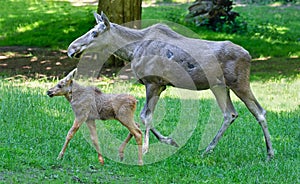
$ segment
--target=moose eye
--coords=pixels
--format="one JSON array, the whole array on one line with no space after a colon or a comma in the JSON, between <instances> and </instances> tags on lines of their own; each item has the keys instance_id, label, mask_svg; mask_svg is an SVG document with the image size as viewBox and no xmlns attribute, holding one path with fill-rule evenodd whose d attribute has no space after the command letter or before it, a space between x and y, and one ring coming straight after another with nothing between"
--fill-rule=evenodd
<instances>
[{"instance_id":1,"label":"moose eye","mask_svg":"<svg viewBox=\"0 0 300 184\"><path fill-rule=\"evenodd\" d=\"M96 31L92 31L91 34L93 38L94 36L94 38L98 36L98 32Z\"/></svg>"},{"instance_id":2,"label":"moose eye","mask_svg":"<svg viewBox=\"0 0 300 184\"><path fill-rule=\"evenodd\" d=\"M62 88L62 85L60 84L57 85L58 88Z\"/></svg>"}]
</instances>

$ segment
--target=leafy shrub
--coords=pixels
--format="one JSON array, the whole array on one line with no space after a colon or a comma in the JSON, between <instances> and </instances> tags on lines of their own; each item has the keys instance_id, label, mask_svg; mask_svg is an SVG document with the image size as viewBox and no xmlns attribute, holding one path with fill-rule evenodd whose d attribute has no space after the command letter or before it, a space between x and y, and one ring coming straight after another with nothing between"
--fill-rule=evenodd
<instances>
[{"instance_id":1,"label":"leafy shrub","mask_svg":"<svg viewBox=\"0 0 300 184\"><path fill-rule=\"evenodd\" d=\"M245 32L247 29L247 23L241 19L237 19L239 13L232 11L233 1L231 0L213 0L209 1L205 0L198 0L192 4L189 8L189 13L187 16L187 21L192 22L196 24L196 26L205 26L215 31L228 33Z\"/></svg>"}]
</instances>

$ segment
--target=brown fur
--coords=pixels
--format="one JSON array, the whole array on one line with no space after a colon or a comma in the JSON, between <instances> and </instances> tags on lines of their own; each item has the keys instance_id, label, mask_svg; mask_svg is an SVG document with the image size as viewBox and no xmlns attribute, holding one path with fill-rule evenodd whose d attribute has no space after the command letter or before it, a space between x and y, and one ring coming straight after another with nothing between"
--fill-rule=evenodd
<instances>
[{"instance_id":1,"label":"brown fur","mask_svg":"<svg viewBox=\"0 0 300 184\"><path fill-rule=\"evenodd\" d=\"M98 153L98 158L100 163L104 164L103 158L100 152L100 148L98 142L98 138L96 129L95 120L104 120L113 119L117 120L123 124L130 132L126 139L120 146L119 151L120 159L122 160L124 156L123 152L128 141L134 136L138 145L138 164L142 165L142 133L138 126L134 121L134 112L136 108L136 100L133 96L126 94L105 94L99 89L95 87L86 87L82 86L77 83L72 79L76 69L75 69L66 77L60 81L57 85L52 88L48 90L47 94L51 97L56 96L65 96L70 103L75 114L75 119L73 125L69 131L62 149L57 159L61 159L63 156L68 144L74 135L81 125L85 122L89 128L92 141Z\"/></svg>"}]
</instances>

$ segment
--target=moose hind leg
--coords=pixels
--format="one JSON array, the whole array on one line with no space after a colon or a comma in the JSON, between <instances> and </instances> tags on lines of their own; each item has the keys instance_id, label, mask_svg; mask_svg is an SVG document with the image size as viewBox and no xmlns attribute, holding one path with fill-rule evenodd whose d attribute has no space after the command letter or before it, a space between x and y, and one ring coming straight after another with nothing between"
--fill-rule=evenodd
<instances>
[{"instance_id":1,"label":"moose hind leg","mask_svg":"<svg viewBox=\"0 0 300 184\"><path fill-rule=\"evenodd\" d=\"M236 119L238 115L234 107L230 98L229 91L229 89L224 86L215 86L211 89L217 100L219 106L222 112L224 117L222 126L221 127L214 138L208 146L203 154L211 152L214 149L221 138L230 125Z\"/></svg>"},{"instance_id":2,"label":"moose hind leg","mask_svg":"<svg viewBox=\"0 0 300 184\"><path fill-rule=\"evenodd\" d=\"M176 142L171 138L166 137L162 135L159 131L152 127L152 115L154 111L156 105L159 99L160 95L166 88L166 86L162 86L157 84L148 83L147 85L146 83L146 102L140 116L143 123L146 126L145 135L143 147L143 152L144 154L148 152L149 148L149 134L150 130L156 137L160 142L168 144L175 146L178 146Z\"/></svg>"},{"instance_id":3,"label":"moose hind leg","mask_svg":"<svg viewBox=\"0 0 300 184\"><path fill-rule=\"evenodd\" d=\"M269 160L274 156L274 152L272 146L272 144L270 136L265 115L266 115L266 111L262 108L254 96L249 86L249 90L239 91L238 90L234 91L239 98L243 101L251 113L253 114L260 125L263 131L266 144L267 151L268 157L267 159Z\"/></svg>"},{"instance_id":4,"label":"moose hind leg","mask_svg":"<svg viewBox=\"0 0 300 184\"><path fill-rule=\"evenodd\" d=\"M160 142L171 145L176 147L180 147L179 146L172 138L163 136L159 131L152 127L150 130L151 130L151 131Z\"/></svg>"}]
</instances>

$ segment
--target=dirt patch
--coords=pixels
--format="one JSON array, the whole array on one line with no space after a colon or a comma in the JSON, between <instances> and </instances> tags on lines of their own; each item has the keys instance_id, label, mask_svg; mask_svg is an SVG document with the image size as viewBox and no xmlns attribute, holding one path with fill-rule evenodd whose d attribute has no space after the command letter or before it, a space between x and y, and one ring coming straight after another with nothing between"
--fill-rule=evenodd
<instances>
[{"instance_id":1,"label":"dirt patch","mask_svg":"<svg viewBox=\"0 0 300 184\"><path fill-rule=\"evenodd\" d=\"M9 46L11 47L0 47L0 75L5 77L9 77L19 75L21 75L32 78L43 78L45 77L50 78L57 77L61 77L73 69L77 66L78 60L71 59L67 57L66 51L62 50L55 51L43 48L27 47Z\"/></svg>"},{"instance_id":2,"label":"dirt patch","mask_svg":"<svg viewBox=\"0 0 300 184\"><path fill-rule=\"evenodd\" d=\"M79 59L72 59L67 56L67 50L52 50L44 48L31 47L19 46L9 46L7 47L0 47L0 77L14 77L29 78L38 79L45 78L50 79L57 78L61 78L68 74L72 70L78 66ZM121 62L118 64L111 64L108 60L104 65L101 70L99 76L111 77L118 73L125 64Z\"/></svg>"},{"instance_id":3,"label":"dirt patch","mask_svg":"<svg viewBox=\"0 0 300 184\"><path fill-rule=\"evenodd\" d=\"M76 67L79 61L78 59L72 59L68 57L65 50L52 50L43 48L29 47L24 47L12 46L10 47L0 47L0 77L14 77L14 76L38 79L43 78L51 79L54 78L62 78L68 73ZM273 76L275 78L279 76L284 77L294 77L299 75L300 70L299 66L300 58L266 58L262 61L253 61L251 69L251 75L255 75L261 79L268 79ZM102 76L111 77L116 75L122 66L118 66L116 65L112 66L108 65L103 67L100 74Z\"/></svg>"}]
</instances>

